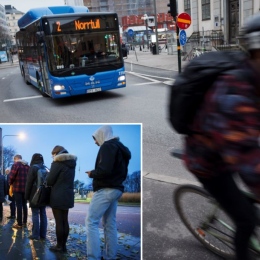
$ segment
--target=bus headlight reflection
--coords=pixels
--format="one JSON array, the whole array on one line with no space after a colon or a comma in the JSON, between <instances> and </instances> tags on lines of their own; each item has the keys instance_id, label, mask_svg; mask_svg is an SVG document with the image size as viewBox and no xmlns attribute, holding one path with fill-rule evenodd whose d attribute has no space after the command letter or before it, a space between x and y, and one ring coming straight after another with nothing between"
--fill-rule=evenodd
<instances>
[{"instance_id":1,"label":"bus headlight reflection","mask_svg":"<svg viewBox=\"0 0 260 260\"><path fill-rule=\"evenodd\" d=\"M125 81L126 78L125 75L122 75L118 77L118 81Z\"/></svg>"},{"instance_id":2,"label":"bus headlight reflection","mask_svg":"<svg viewBox=\"0 0 260 260\"><path fill-rule=\"evenodd\" d=\"M60 91L65 89L64 85L55 85L54 87L54 91Z\"/></svg>"}]
</instances>

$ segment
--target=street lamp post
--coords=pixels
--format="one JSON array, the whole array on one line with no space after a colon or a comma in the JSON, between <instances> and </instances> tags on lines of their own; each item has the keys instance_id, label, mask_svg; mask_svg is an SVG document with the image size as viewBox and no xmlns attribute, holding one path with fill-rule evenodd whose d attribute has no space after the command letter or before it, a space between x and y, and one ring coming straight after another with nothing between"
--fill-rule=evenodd
<instances>
[{"instance_id":1,"label":"street lamp post","mask_svg":"<svg viewBox=\"0 0 260 260\"><path fill-rule=\"evenodd\" d=\"M145 21L146 31L147 43L147 47L149 51L149 47L148 34L148 18L147 14L144 14L143 18L142 16L141 19Z\"/></svg>"},{"instance_id":2,"label":"street lamp post","mask_svg":"<svg viewBox=\"0 0 260 260\"><path fill-rule=\"evenodd\" d=\"M1 139L0 137L1 154L1 174L4 175L4 150L3 141L4 137L8 136L12 136L21 137L21 134L17 135L6 135L2 136L2 128L0 128L0 135Z\"/></svg>"}]
</instances>

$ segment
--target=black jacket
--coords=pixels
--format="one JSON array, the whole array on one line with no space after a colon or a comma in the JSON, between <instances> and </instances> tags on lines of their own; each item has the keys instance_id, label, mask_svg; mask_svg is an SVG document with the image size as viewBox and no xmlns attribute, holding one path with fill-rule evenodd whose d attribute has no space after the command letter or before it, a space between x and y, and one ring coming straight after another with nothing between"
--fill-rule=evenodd
<instances>
[{"instance_id":1,"label":"black jacket","mask_svg":"<svg viewBox=\"0 0 260 260\"><path fill-rule=\"evenodd\" d=\"M37 160L32 162L28 172L26 184L25 191L25 199L28 200L29 200L29 206L32 207L39 207L31 203L33 197L37 189L37 173L39 168L33 165L35 164L39 165L40 168L43 164L41 161L37 161Z\"/></svg>"},{"instance_id":2,"label":"black jacket","mask_svg":"<svg viewBox=\"0 0 260 260\"><path fill-rule=\"evenodd\" d=\"M50 172L47 177L46 180L48 186L52 186L51 192L50 205L52 208L65 210L74 207L74 183L76 163L77 157L71 154L66 153L62 153L55 156L53 162L51 166Z\"/></svg>"},{"instance_id":3,"label":"black jacket","mask_svg":"<svg viewBox=\"0 0 260 260\"><path fill-rule=\"evenodd\" d=\"M121 190L123 193L124 189L123 182L127 176L129 160L131 159L131 153L128 148L121 143L117 138L114 138L104 142L100 147L97 157L95 165L95 169L91 171L90 177L93 178L93 190L96 191L103 188L112 188Z\"/></svg>"}]
</instances>

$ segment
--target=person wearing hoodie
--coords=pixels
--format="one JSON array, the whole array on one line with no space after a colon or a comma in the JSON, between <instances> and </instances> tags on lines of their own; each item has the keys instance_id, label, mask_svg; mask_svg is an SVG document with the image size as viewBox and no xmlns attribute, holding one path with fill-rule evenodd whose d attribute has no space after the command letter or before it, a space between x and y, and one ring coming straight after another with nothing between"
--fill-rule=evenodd
<instances>
[{"instance_id":1,"label":"person wearing hoodie","mask_svg":"<svg viewBox=\"0 0 260 260\"><path fill-rule=\"evenodd\" d=\"M69 233L69 227L68 218L69 208L74 208L74 183L76 163L77 158L75 155L69 154L67 150L64 147L57 145L52 150L53 161L51 165L50 171L46 179L47 186L51 186L50 206L52 209L56 225L56 235L57 241L56 245L50 247L51 252L52 251L64 253L67 252L66 244Z\"/></svg>"},{"instance_id":2,"label":"person wearing hoodie","mask_svg":"<svg viewBox=\"0 0 260 260\"><path fill-rule=\"evenodd\" d=\"M9 185L13 185L13 197L14 195L17 211L17 223L13 223L13 228L22 228L22 226L27 224L28 211L27 204L25 198L25 189L27 178L29 167L28 163L26 161L22 160L22 156L18 154L14 156L14 163L11 168L11 172L9 174Z\"/></svg>"},{"instance_id":3,"label":"person wearing hoodie","mask_svg":"<svg viewBox=\"0 0 260 260\"><path fill-rule=\"evenodd\" d=\"M38 172L39 168L44 168L48 171L49 171L45 165L44 164L44 160L42 155L38 153L34 153L32 157L26 183L25 194L25 199L30 201L29 202L29 206L31 207L32 215L32 220L33 224L32 231L32 235L28 238L35 240L44 239L46 238L47 228L47 223L46 206L42 206L36 205L32 203L33 196L35 195L37 188Z\"/></svg>"},{"instance_id":4,"label":"person wearing hoodie","mask_svg":"<svg viewBox=\"0 0 260 260\"><path fill-rule=\"evenodd\" d=\"M88 215L86 219L87 235L87 256L88 260L100 259L101 255L100 248L99 223L102 217L103 222L105 243L103 255L103 259L116 259L117 249L117 235L116 218L117 204L120 197L121 197L124 190L123 182L127 176L129 160L131 159L131 153L128 148L121 143L118 137L114 137L112 128L108 124L98 129L93 135L95 142L100 148L98 152L95 165L95 169L86 172L90 178L93 178L93 189L94 193L89 208Z\"/></svg>"}]
</instances>

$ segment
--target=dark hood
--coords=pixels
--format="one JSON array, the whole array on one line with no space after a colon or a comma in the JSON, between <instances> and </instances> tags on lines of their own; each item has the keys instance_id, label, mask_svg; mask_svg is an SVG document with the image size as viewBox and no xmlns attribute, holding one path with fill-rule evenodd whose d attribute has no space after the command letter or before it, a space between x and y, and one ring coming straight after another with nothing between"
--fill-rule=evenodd
<instances>
[{"instance_id":1,"label":"dark hood","mask_svg":"<svg viewBox=\"0 0 260 260\"><path fill-rule=\"evenodd\" d=\"M118 138L113 138L115 139L112 139L106 142L110 142L116 144L122 153L124 159L128 161L131 159L131 153L129 149L120 142Z\"/></svg>"}]
</instances>

